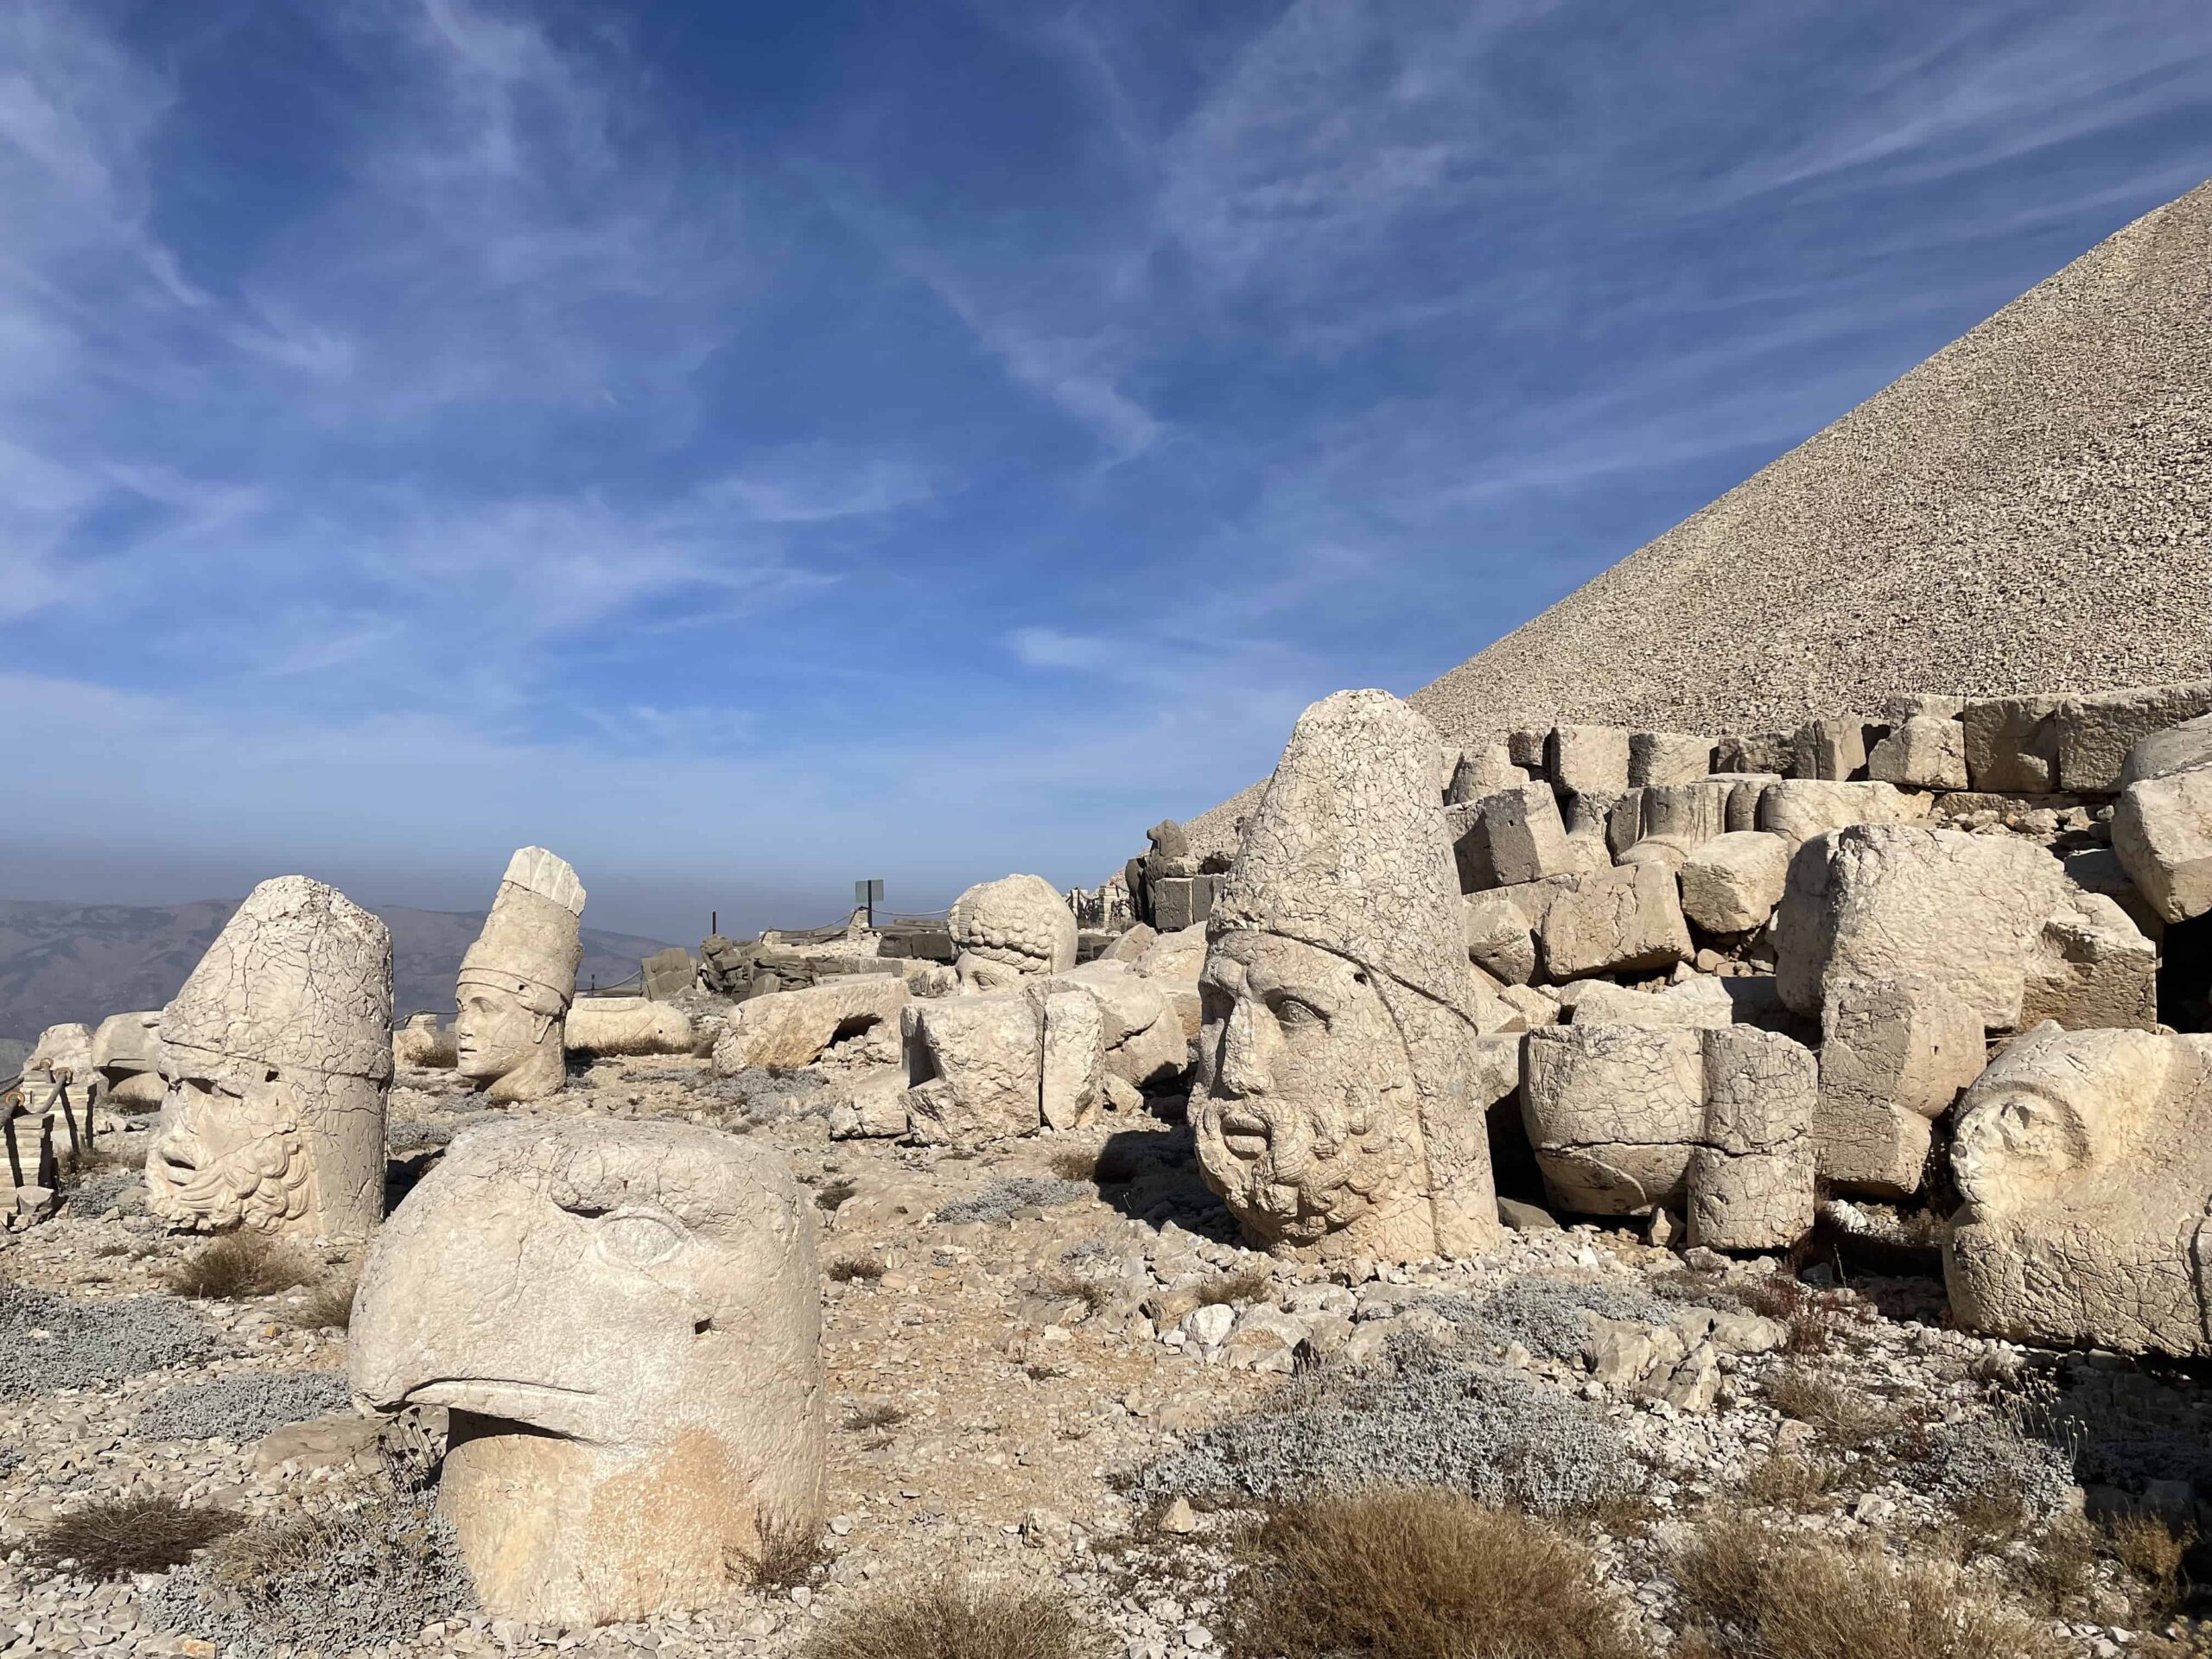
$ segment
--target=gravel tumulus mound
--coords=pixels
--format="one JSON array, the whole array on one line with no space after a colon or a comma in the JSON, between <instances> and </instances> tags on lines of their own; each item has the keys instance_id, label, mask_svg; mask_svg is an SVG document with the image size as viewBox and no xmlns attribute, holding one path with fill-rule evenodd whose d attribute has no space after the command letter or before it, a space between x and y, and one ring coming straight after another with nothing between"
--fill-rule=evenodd
<instances>
[{"instance_id":1,"label":"gravel tumulus mound","mask_svg":"<svg viewBox=\"0 0 2212 1659\"><path fill-rule=\"evenodd\" d=\"M2212 677L2212 183L2136 220L1713 504L1411 696L1451 741L1471 746L1565 720L1712 733L1789 728L1821 714L1873 714L1893 694L2089 690ZM1188 825L1201 852L1227 845L1257 794L1249 791Z\"/></svg>"},{"instance_id":2,"label":"gravel tumulus mound","mask_svg":"<svg viewBox=\"0 0 2212 1659\"><path fill-rule=\"evenodd\" d=\"M228 1376L210 1382L181 1384L163 1390L138 1414L131 1432L142 1440L162 1441L219 1440L242 1446L282 1427L337 1412L346 1405L351 1395L346 1375L340 1370L298 1373L269 1373Z\"/></svg>"}]
</instances>

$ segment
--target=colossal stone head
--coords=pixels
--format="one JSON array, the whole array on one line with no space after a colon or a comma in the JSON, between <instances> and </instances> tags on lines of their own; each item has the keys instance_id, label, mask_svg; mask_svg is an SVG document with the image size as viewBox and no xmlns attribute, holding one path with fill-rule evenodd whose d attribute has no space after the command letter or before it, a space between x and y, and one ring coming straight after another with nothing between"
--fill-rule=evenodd
<instances>
[{"instance_id":1,"label":"colossal stone head","mask_svg":"<svg viewBox=\"0 0 2212 1659\"><path fill-rule=\"evenodd\" d=\"M104 1020L93 1033L91 1047L91 1064L108 1084L107 1101L119 1109L137 1112L159 1106L165 1089L159 1072L161 1012L156 1010L114 1014Z\"/></svg>"},{"instance_id":2,"label":"colossal stone head","mask_svg":"<svg viewBox=\"0 0 2212 1659\"><path fill-rule=\"evenodd\" d=\"M764 1147L713 1129L673 1123L572 1121L502 1125L460 1139L381 1230L365 1265L351 1325L350 1360L355 1391L383 1408L410 1402L448 1408L452 1427L439 1491L485 1605L499 1615L581 1625L632 1619L717 1600L760 1548L764 1529L814 1527L818 1517L825 1435L813 1210L784 1163Z\"/></svg>"},{"instance_id":3,"label":"colossal stone head","mask_svg":"<svg viewBox=\"0 0 2212 1659\"><path fill-rule=\"evenodd\" d=\"M162 1116L147 1164L149 1211L171 1222L210 1231L238 1226L308 1236L365 1236L382 1215L385 1095L391 1076L391 952L385 924L327 886L298 875L261 883L232 918L161 1018Z\"/></svg>"},{"instance_id":4,"label":"colossal stone head","mask_svg":"<svg viewBox=\"0 0 2212 1659\"><path fill-rule=\"evenodd\" d=\"M1434 730L1410 709L1380 690L1343 691L1306 710L1249 824L1209 927L1193 1119L1204 1173L1254 1240L1281 1253L1404 1260L1471 1253L1499 1236L1484 1116L1497 1091L1479 1058L1478 988L1465 953L1455 866L1436 798Z\"/></svg>"},{"instance_id":5,"label":"colossal stone head","mask_svg":"<svg viewBox=\"0 0 2212 1659\"><path fill-rule=\"evenodd\" d=\"M1014 987L1024 977L1063 972L1075 965L1077 930L1073 914L1057 890L1038 875L1017 874L969 887L957 899L950 912L949 927L957 953L955 967L963 992L986 992Z\"/></svg>"},{"instance_id":6,"label":"colossal stone head","mask_svg":"<svg viewBox=\"0 0 2212 1659\"><path fill-rule=\"evenodd\" d=\"M587 896L571 866L545 849L530 846L513 854L480 935L464 957L457 981L454 1033L459 1073L484 1086L496 1103L535 1099L559 1091L564 1084L563 1029L582 956L579 919Z\"/></svg>"},{"instance_id":7,"label":"colossal stone head","mask_svg":"<svg viewBox=\"0 0 2212 1659\"><path fill-rule=\"evenodd\" d=\"M2212 1353L2212 1255L2202 1236L2212 1197L2212 1153L2201 1128L2212 1103L2212 1039L2129 1030L2064 1031L2048 1022L2018 1039L1969 1087L1959 1103L1952 1170L1965 1205L1954 1216L1945 1249L1946 1279L1955 1319L1962 1328L2044 1344L2184 1354Z\"/></svg>"}]
</instances>

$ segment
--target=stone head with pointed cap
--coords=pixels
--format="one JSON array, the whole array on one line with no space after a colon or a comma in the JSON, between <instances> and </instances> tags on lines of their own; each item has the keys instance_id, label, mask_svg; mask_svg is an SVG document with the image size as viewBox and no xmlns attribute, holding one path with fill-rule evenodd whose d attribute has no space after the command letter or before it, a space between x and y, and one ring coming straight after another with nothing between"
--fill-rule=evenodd
<instances>
[{"instance_id":1,"label":"stone head with pointed cap","mask_svg":"<svg viewBox=\"0 0 2212 1659\"><path fill-rule=\"evenodd\" d=\"M308 1236L366 1236L383 1214L385 1100L391 1076L391 954L385 924L326 885L296 874L261 883L238 908L160 1019L160 1071L164 1085L160 1123L147 1163L149 1211L169 1221L210 1231L238 1226Z\"/></svg>"},{"instance_id":2,"label":"stone head with pointed cap","mask_svg":"<svg viewBox=\"0 0 2212 1659\"><path fill-rule=\"evenodd\" d=\"M558 1091L564 1083L563 1036L581 958L580 918L587 896L571 866L544 849L529 846L513 854L480 937L466 953L457 978L454 1032L457 1071L486 1089L492 1101L502 1103L537 1099Z\"/></svg>"},{"instance_id":3,"label":"stone head with pointed cap","mask_svg":"<svg viewBox=\"0 0 2212 1659\"><path fill-rule=\"evenodd\" d=\"M1464 946L1458 880L1434 783L1438 736L1424 719L1386 692L1341 691L1305 711L1251 820L1209 927L1193 1119L1203 1170L1254 1241L1282 1254L1402 1261L1468 1254L1495 1243L1499 1233L1484 1123L1490 1096L1478 1042L1481 1001Z\"/></svg>"}]
</instances>

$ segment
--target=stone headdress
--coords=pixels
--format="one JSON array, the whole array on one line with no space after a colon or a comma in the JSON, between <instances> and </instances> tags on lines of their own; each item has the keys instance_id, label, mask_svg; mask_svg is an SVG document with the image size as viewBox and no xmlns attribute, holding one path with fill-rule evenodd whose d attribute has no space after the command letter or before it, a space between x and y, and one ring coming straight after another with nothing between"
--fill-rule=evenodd
<instances>
[{"instance_id":1,"label":"stone headdress","mask_svg":"<svg viewBox=\"0 0 2212 1659\"><path fill-rule=\"evenodd\" d=\"M531 1011L548 1017L563 1014L573 1001L582 955L580 918L587 895L571 866L545 849L528 846L513 853L480 934L465 954L456 979L459 986L486 985L519 996Z\"/></svg>"},{"instance_id":2,"label":"stone headdress","mask_svg":"<svg viewBox=\"0 0 2212 1659\"><path fill-rule=\"evenodd\" d=\"M292 874L257 885L235 912L161 1017L160 1039L167 1049L382 1082L391 1077L391 953L389 930L380 919L325 884Z\"/></svg>"},{"instance_id":3,"label":"stone headdress","mask_svg":"<svg viewBox=\"0 0 2212 1659\"><path fill-rule=\"evenodd\" d=\"M1073 913L1059 893L1040 876L1017 874L971 887L958 896L949 912L948 927L957 949L1040 973L1064 971L1076 965L1077 928Z\"/></svg>"},{"instance_id":4,"label":"stone headdress","mask_svg":"<svg viewBox=\"0 0 2212 1659\"><path fill-rule=\"evenodd\" d=\"M1490 1103L1478 1049L1479 994L1466 955L1456 868L1440 805L1437 732L1414 709L1380 690L1343 690L1306 709L1252 817L1209 925L1209 939L1244 930L1277 935L1337 954L1366 972L1389 1012L1411 1058L1440 1248L1457 1255L1494 1243L1497 1227L1484 1114Z\"/></svg>"}]
</instances>

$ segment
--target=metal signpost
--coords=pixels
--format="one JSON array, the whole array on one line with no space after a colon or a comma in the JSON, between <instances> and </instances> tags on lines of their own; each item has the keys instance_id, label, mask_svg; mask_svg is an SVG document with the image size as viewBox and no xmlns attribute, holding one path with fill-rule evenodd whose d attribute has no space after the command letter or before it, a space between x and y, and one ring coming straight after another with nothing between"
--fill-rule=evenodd
<instances>
[{"instance_id":1,"label":"metal signpost","mask_svg":"<svg viewBox=\"0 0 2212 1659\"><path fill-rule=\"evenodd\" d=\"M867 913L867 925L872 929L874 925L874 907L885 897L885 883L880 879L855 880L855 899L856 906L865 907Z\"/></svg>"}]
</instances>

